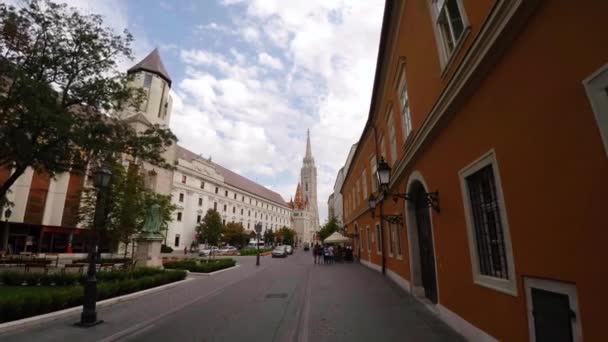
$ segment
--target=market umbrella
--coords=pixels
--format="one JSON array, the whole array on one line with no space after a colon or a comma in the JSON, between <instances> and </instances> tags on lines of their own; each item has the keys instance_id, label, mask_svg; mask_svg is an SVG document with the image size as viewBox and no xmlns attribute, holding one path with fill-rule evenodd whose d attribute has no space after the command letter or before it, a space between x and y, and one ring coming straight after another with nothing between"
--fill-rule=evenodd
<instances>
[{"instance_id":1,"label":"market umbrella","mask_svg":"<svg viewBox=\"0 0 608 342\"><path fill-rule=\"evenodd\" d=\"M338 232L335 232L331 235L322 241L325 243L345 243L350 241L350 239L344 236Z\"/></svg>"}]
</instances>

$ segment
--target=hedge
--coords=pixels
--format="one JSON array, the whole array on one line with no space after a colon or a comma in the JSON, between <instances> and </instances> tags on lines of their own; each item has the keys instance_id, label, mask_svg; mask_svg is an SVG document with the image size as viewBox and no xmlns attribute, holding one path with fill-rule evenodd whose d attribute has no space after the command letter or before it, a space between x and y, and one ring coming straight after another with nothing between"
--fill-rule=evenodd
<instances>
[{"instance_id":1,"label":"hedge","mask_svg":"<svg viewBox=\"0 0 608 342\"><path fill-rule=\"evenodd\" d=\"M127 263L131 262L132 259L128 258L103 258L101 259L96 261L96 263L110 264ZM87 263L90 261L86 258L82 259L74 259L72 262L73 264L78 263Z\"/></svg>"},{"instance_id":2,"label":"hedge","mask_svg":"<svg viewBox=\"0 0 608 342\"><path fill-rule=\"evenodd\" d=\"M55 288L51 290L47 289L25 295L0 296L0 323L42 314L75 306L81 305L83 300L83 286L64 286ZM132 272L131 276L115 277L116 280L109 280L108 274L113 272L100 272L99 274L106 274L105 280L100 280L97 286L97 300L101 300L138 291L145 289L162 285L184 279L186 276L186 272L182 271L155 270L156 272L144 269L140 272ZM2 286L0 286L0 294L2 291ZM70 274L66 279L72 277Z\"/></svg>"},{"instance_id":3,"label":"hedge","mask_svg":"<svg viewBox=\"0 0 608 342\"><path fill-rule=\"evenodd\" d=\"M173 252L173 248L169 246L165 245L161 245L161 253L171 253Z\"/></svg>"},{"instance_id":4,"label":"hedge","mask_svg":"<svg viewBox=\"0 0 608 342\"><path fill-rule=\"evenodd\" d=\"M240 250L240 254L241 256L245 256L256 255L257 253L257 249L253 248L245 248ZM260 248L259 251L260 254L267 252L272 250L272 248Z\"/></svg>"},{"instance_id":5,"label":"hedge","mask_svg":"<svg viewBox=\"0 0 608 342\"><path fill-rule=\"evenodd\" d=\"M42 258L7 258L5 259L0 259L0 264L49 264L53 262L54 260Z\"/></svg>"},{"instance_id":6,"label":"hedge","mask_svg":"<svg viewBox=\"0 0 608 342\"><path fill-rule=\"evenodd\" d=\"M234 259L224 258L223 259L207 260L198 260L190 259L179 261L173 261L164 263L164 267L168 269L189 270L187 271L198 273L209 273L223 269L235 266L236 262Z\"/></svg>"}]
</instances>

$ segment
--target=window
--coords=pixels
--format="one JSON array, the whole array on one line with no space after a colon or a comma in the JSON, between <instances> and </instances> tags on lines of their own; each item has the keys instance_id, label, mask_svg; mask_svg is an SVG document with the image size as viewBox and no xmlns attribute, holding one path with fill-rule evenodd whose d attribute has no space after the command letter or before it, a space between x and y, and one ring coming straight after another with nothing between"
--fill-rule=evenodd
<instances>
[{"instance_id":1,"label":"window","mask_svg":"<svg viewBox=\"0 0 608 342\"><path fill-rule=\"evenodd\" d=\"M440 48L442 52L442 62L445 64L452 54L464 34L466 24L460 0L432 0L432 4L435 20L436 27L438 32L440 44Z\"/></svg>"},{"instance_id":2,"label":"window","mask_svg":"<svg viewBox=\"0 0 608 342\"><path fill-rule=\"evenodd\" d=\"M177 215L177 221L182 221L182 212L178 212Z\"/></svg>"},{"instance_id":3,"label":"window","mask_svg":"<svg viewBox=\"0 0 608 342\"><path fill-rule=\"evenodd\" d=\"M222 221L223 226L224 225L226 224L226 220L224 218Z\"/></svg>"},{"instance_id":4,"label":"window","mask_svg":"<svg viewBox=\"0 0 608 342\"><path fill-rule=\"evenodd\" d=\"M254 213L254 218L257 218L257 212Z\"/></svg>"},{"instance_id":5,"label":"window","mask_svg":"<svg viewBox=\"0 0 608 342\"><path fill-rule=\"evenodd\" d=\"M238 194L234 193L234 199L237 199L237 195Z\"/></svg>"},{"instance_id":6,"label":"window","mask_svg":"<svg viewBox=\"0 0 608 342\"><path fill-rule=\"evenodd\" d=\"M234 214L236 211L236 207L233 206L233 210L232 210Z\"/></svg>"},{"instance_id":7,"label":"window","mask_svg":"<svg viewBox=\"0 0 608 342\"><path fill-rule=\"evenodd\" d=\"M385 162L387 159L386 146L384 136L380 138L380 148L381 158L384 158Z\"/></svg>"},{"instance_id":8,"label":"window","mask_svg":"<svg viewBox=\"0 0 608 342\"><path fill-rule=\"evenodd\" d=\"M201 181L200 186L201 189L204 189L205 187L205 182L203 181Z\"/></svg>"},{"instance_id":9,"label":"window","mask_svg":"<svg viewBox=\"0 0 608 342\"><path fill-rule=\"evenodd\" d=\"M395 248L394 247L395 238L394 233L396 225L391 223L388 224L389 232L388 237L389 255L392 256L394 255Z\"/></svg>"},{"instance_id":10,"label":"window","mask_svg":"<svg viewBox=\"0 0 608 342\"><path fill-rule=\"evenodd\" d=\"M182 176L181 183L186 184L187 180L187 176L183 175Z\"/></svg>"},{"instance_id":11,"label":"window","mask_svg":"<svg viewBox=\"0 0 608 342\"><path fill-rule=\"evenodd\" d=\"M247 226L248 230L250 228L250 224L248 221Z\"/></svg>"},{"instance_id":12,"label":"window","mask_svg":"<svg viewBox=\"0 0 608 342\"><path fill-rule=\"evenodd\" d=\"M248 210L248 216L250 217L251 212L252 211Z\"/></svg>"},{"instance_id":13,"label":"window","mask_svg":"<svg viewBox=\"0 0 608 342\"><path fill-rule=\"evenodd\" d=\"M227 206L228 205L224 204L223 209L224 212L228 211L227 210Z\"/></svg>"},{"instance_id":14,"label":"window","mask_svg":"<svg viewBox=\"0 0 608 342\"><path fill-rule=\"evenodd\" d=\"M397 247L396 250L398 256L402 256L403 255L402 248L401 236L400 230L398 225L396 225L395 228L395 238Z\"/></svg>"},{"instance_id":15,"label":"window","mask_svg":"<svg viewBox=\"0 0 608 342\"><path fill-rule=\"evenodd\" d=\"M240 214L243 215L244 213L244 209L241 208Z\"/></svg>"},{"instance_id":16,"label":"window","mask_svg":"<svg viewBox=\"0 0 608 342\"><path fill-rule=\"evenodd\" d=\"M150 88L151 87L152 79L152 75L148 73L145 73L143 86L146 88Z\"/></svg>"},{"instance_id":17,"label":"window","mask_svg":"<svg viewBox=\"0 0 608 342\"><path fill-rule=\"evenodd\" d=\"M228 190L225 190L225 196L228 197Z\"/></svg>"},{"instance_id":18,"label":"window","mask_svg":"<svg viewBox=\"0 0 608 342\"><path fill-rule=\"evenodd\" d=\"M198 201L198 205L201 206L203 205L203 198L199 198Z\"/></svg>"},{"instance_id":19,"label":"window","mask_svg":"<svg viewBox=\"0 0 608 342\"><path fill-rule=\"evenodd\" d=\"M388 114L387 121L387 125L389 133L390 155L388 159L388 164L393 165L396 161L397 156L397 152L396 147L397 147L395 130L394 124L392 107L391 107Z\"/></svg>"},{"instance_id":20,"label":"window","mask_svg":"<svg viewBox=\"0 0 608 342\"><path fill-rule=\"evenodd\" d=\"M217 202L214 202L214 210L217 211Z\"/></svg>"},{"instance_id":21,"label":"window","mask_svg":"<svg viewBox=\"0 0 608 342\"><path fill-rule=\"evenodd\" d=\"M371 235L369 227L366 228L367 242L367 248L368 252L371 252Z\"/></svg>"},{"instance_id":22,"label":"window","mask_svg":"<svg viewBox=\"0 0 608 342\"><path fill-rule=\"evenodd\" d=\"M480 159L464 169L460 173L460 177L466 216L470 250L475 282L507 293L516 294L515 277L509 232L496 159L492 150Z\"/></svg>"},{"instance_id":23,"label":"window","mask_svg":"<svg viewBox=\"0 0 608 342\"><path fill-rule=\"evenodd\" d=\"M218 187L215 187L215 192L217 195L219 190Z\"/></svg>"},{"instance_id":24,"label":"window","mask_svg":"<svg viewBox=\"0 0 608 342\"><path fill-rule=\"evenodd\" d=\"M305 182L305 191L308 191L308 184L309 183Z\"/></svg>"},{"instance_id":25,"label":"window","mask_svg":"<svg viewBox=\"0 0 608 342\"><path fill-rule=\"evenodd\" d=\"M376 224L376 241L377 253L380 254L382 253L382 241L381 228L380 224Z\"/></svg>"},{"instance_id":26,"label":"window","mask_svg":"<svg viewBox=\"0 0 608 342\"><path fill-rule=\"evenodd\" d=\"M250 197L249 202L251 205L252 203L252 199Z\"/></svg>"},{"instance_id":27,"label":"window","mask_svg":"<svg viewBox=\"0 0 608 342\"><path fill-rule=\"evenodd\" d=\"M176 234L174 240L174 247L179 247L180 241L180 234Z\"/></svg>"},{"instance_id":28,"label":"window","mask_svg":"<svg viewBox=\"0 0 608 342\"><path fill-rule=\"evenodd\" d=\"M201 215L197 215L197 219L196 222L199 223L201 222L201 217L202 219Z\"/></svg>"},{"instance_id":29,"label":"window","mask_svg":"<svg viewBox=\"0 0 608 342\"><path fill-rule=\"evenodd\" d=\"M367 185L366 170L364 169L361 176L362 182L363 201L366 201L368 197L367 189Z\"/></svg>"},{"instance_id":30,"label":"window","mask_svg":"<svg viewBox=\"0 0 608 342\"><path fill-rule=\"evenodd\" d=\"M602 67L602 68L595 72L583 82L586 91L599 128L599 132L607 155L608 157L608 63Z\"/></svg>"},{"instance_id":31,"label":"window","mask_svg":"<svg viewBox=\"0 0 608 342\"><path fill-rule=\"evenodd\" d=\"M181 193L179 195L179 202L184 202L184 195L185 194Z\"/></svg>"},{"instance_id":32,"label":"window","mask_svg":"<svg viewBox=\"0 0 608 342\"><path fill-rule=\"evenodd\" d=\"M360 181L359 178L356 182L355 199L355 206L358 206L360 195Z\"/></svg>"},{"instance_id":33,"label":"window","mask_svg":"<svg viewBox=\"0 0 608 342\"><path fill-rule=\"evenodd\" d=\"M378 184L376 179L377 163L376 155L374 153L370 158L370 168L371 172L370 176L370 180L372 191L372 193L376 193L377 191Z\"/></svg>"},{"instance_id":34,"label":"window","mask_svg":"<svg viewBox=\"0 0 608 342\"><path fill-rule=\"evenodd\" d=\"M399 78L399 85L398 92L400 108L401 112L403 136L404 140L408 137L412 130L411 114L410 109L409 98L407 88L406 76L405 71L405 66L403 63Z\"/></svg>"},{"instance_id":35,"label":"window","mask_svg":"<svg viewBox=\"0 0 608 342\"><path fill-rule=\"evenodd\" d=\"M242 197L242 202L246 201L245 200L245 197L243 195Z\"/></svg>"}]
</instances>

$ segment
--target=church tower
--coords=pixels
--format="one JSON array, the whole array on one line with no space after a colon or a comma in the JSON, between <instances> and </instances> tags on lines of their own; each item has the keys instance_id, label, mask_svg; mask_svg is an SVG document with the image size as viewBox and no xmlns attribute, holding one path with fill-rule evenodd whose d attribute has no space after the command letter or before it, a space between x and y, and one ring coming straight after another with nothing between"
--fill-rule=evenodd
<instances>
[{"instance_id":1,"label":"church tower","mask_svg":"<svg viewBox=\"0 0 608 342\"><path fill-rule=\"evenodd\" d=\"M308 210L311 216L311 228L318 231L319 224L319 220L317 200L317 171L311 149L310 136L310 132L307 130L307 139L306 152L303 161L303 165L301 169L301 183L304 200L308 203Z\"/></svg>"},{"instance_id":2,"label":"church tower","mask_svg":"<svg viewBox=\"0 0 608 342\"><path fill-rule=\"evenodd\" d=\"M130 86L140 88L144 91L144 98L138 110L125 113L129 117L136 115L142 115L151 124L158 124L165 127L169 126L172 106L172 99L169 93L172 81L161 59L157 48L156 48L142 60L127 71L127 74L131 76Z\"/></svg>"}]
</instances>

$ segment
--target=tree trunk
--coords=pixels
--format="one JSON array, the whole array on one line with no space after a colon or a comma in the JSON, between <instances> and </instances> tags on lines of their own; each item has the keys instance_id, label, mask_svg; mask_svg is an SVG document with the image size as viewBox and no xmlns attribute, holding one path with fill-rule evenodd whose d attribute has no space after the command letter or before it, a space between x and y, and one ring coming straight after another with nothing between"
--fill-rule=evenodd
<instances>
[{"instance_id":1,"label":"tree trunk","mask_svg":"<svg viewBox=\"0 0 608 342\"><path fill-rule=\"evenodd\" d=\"M15 172L8 177L0 186L0 198L5 198L6 195L11 186L15 183L18 178L24 173L27 168L27 165L21 165L23 166L18 166L15 170Z\"/></svg>"}]
</instances>

